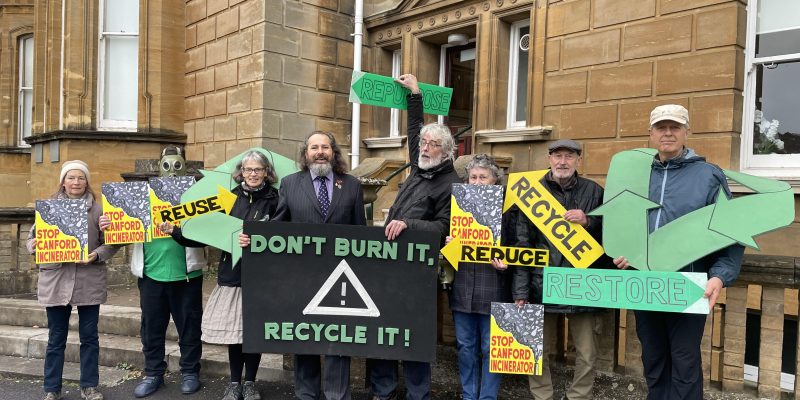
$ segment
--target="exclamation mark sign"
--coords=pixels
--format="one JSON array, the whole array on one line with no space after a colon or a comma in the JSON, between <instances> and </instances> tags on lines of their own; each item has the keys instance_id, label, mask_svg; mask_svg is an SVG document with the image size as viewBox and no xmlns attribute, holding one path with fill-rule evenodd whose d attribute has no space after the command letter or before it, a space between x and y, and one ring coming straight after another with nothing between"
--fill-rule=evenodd
<instances>
[{"instance_id":1,"label":"exclamation mark sign","mask_svg":"<svg viewBox=\"0 0 800 400\"><path fill-rule=\"evenodd\" d=\"M405 347L409 347L410 345L410 329L404 329L404 338L405 344L404 342Z\"/></svg>"},{"instance_id":2,"label":"exclamation mark sign","mask_svg":"<svg viewBox=\"0 0 800 400\"><path fill-rule=\"evenodd\" d=\"M341 291L341 295L343 298L340 302L340 303L343 307L345 304L346 290L346 282L342 282Z\"/></svg>"}]
</instances>

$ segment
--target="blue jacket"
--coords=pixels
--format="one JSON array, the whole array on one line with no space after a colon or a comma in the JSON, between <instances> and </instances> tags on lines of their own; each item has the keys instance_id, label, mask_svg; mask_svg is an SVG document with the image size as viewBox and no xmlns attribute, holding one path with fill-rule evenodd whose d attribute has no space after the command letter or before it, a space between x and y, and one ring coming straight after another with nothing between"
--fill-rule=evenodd
<instances>
[{"instance_id":1,"label":"blue jacket","mask_svg":"<svg viewBox=\"0 0 800 400\"><path fill-rule=\"evenodd\" d=\"M653 160L650 177L649 198L662 206L648 211L650 233L670 222L693 211L715 203L720 187L724 189L729 199L731 194L724 174L718 166L708 163L691 149L686 148L681 155L662 163L657 156ZM734 244L699 259L682 268L680 272L706 272L709 278L718 277L726 287L732 284L739 275L744 251L744 247L738 244Z\"/></svg>"}]
</instances>

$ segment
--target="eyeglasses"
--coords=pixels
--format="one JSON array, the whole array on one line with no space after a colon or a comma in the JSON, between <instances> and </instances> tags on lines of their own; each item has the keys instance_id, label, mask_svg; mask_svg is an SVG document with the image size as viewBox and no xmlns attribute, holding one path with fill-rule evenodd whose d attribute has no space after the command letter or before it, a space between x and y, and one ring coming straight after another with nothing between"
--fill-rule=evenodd
<instances>
[{"instance_id":1,"label":"eyeglasses","mask_svg":"<svg viewBox=\"0 0 800 400\"><path fill-rule=\"evenodd\" d=\"M265 172L266 169L264 168L241 168L242 173L247 175L255 173L258 174Z\"/></svg>"},{"instance_id":2,"label":"eyeglasses","mask_svg":"<svg viewBox=\"0 0 800 400\"><path fill-rule=\"evenodd\" d=\"M436 142L423 140L420 140L419 145L420 148L423 148L428 147L432 149L437 148L441 148L443 145Z\"/></svg>"}]
</instances>

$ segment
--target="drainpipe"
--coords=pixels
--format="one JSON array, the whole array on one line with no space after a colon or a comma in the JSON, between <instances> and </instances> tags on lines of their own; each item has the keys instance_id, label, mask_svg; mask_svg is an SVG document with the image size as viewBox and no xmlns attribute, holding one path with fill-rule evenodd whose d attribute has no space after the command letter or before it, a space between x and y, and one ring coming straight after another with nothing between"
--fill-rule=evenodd
<instances>
[{"instance_id":1,"label":"drainpipe","mask_svg":"<svg viewBox=\"0 0 800 400\"><path fill-rule=\"evenodd\" d=\"M363 0L355 0L354 38L354 46L353 71L361 71L363 18ZM351 169L358 166L360 158L359 154L360 148L360 104L353 102L351 130Z\"/></svg>"},{"instance_id":2,"label":"drainpipe","mask_svg":"<svg viewBox=\"0 0 800 400\"><path fill-rule=\"evenodd\" d=\"M66 0L61 0L61 37L60 56L59 79L59 90L58 94L59 98L59 108L58 129L63 131L64 127L64 68L65 62L64 63L65 50L65 26L66 22L65 18ZM45 132L47 127L45 125Z\"/></svg>"}]
</instances>

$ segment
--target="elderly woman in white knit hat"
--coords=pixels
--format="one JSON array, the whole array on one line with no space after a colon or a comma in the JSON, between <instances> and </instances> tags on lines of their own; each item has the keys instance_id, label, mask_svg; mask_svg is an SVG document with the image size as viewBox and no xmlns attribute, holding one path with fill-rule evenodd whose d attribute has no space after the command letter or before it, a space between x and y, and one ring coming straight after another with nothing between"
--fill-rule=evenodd
<instances>
[{"instance_id":1,"label":"elderly woman in white knit hat","mask_svg":"<svg viewBox=\"0 0 800 400\"><path fill-rule=\"evenodd\" d=\"M102 209L90 184L90 174L87 164L82 161L65 161L61 169L58 189L52 198L61 199L81 199L85 201L89 220L88 233L88 260L80 263L39 264L38 291L38 300L46 309L49 333L44 369L44 400L56 400L61 398L62 375L70 315L73 307L77 307L79 320L80 352L80 398L87 400L102 400L103 396L97 389L99 382L98 360L99 354L98 325L99 305L106 301L106 261L114 255L119 247L106 245L99 222ZM32 227L27 240L27 248L32 254L35 250L34 226Z\"/></svg>"}]
</instances>

